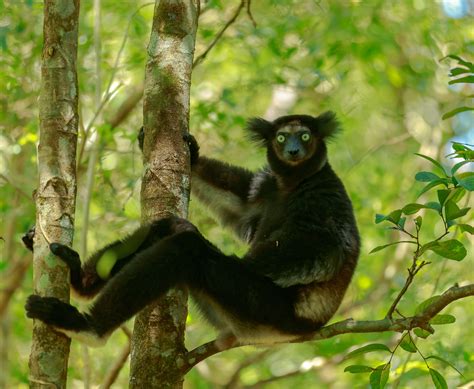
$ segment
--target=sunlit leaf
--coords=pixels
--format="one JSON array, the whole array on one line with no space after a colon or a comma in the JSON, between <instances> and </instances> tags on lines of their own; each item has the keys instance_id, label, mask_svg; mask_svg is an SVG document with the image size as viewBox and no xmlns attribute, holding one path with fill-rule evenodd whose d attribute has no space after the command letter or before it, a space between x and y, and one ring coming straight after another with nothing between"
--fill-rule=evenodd
<instances>
[{"instance_id":1,"label":"sunlit leaf","mask_svg":"<svg viewBox=\"0 0 474 389\"><path fill-rule=\"evenodd\" d=\"M453 85L451 84L466 83L474 83L474 76L470 75L471 76L467 76L452 80L447 83L451 85Z\"/></svg>"},{"instance_id":2,"label":"sunlit leaf","mask_svg":"<svg viewBox=\"0 0 474 389\"><path fill-rule=\"evenodd\" d=\"M458 228L459 227L461 232L467 232L472 235L474 235L474 227L470 225L466 224L458 224Z\"/></svg>"},{"instance_id":3,"label":"sunlit leaf","mask_svg":"<svg viewBox=\"0 0 474 389\"><path fill-rule=\"evenodd\" d=\"M467 173L462 173L460 174L456 177L459 185L469 191L474 191L474 172L465 172Z\"/></svg>"},{"instance_id":4,"label":"sunlit leaf","mask_svg":"<svg viewBox=\"0 0 474 389\"><path fill-rule=\"evenodd\" d=\"M456 114L467 111L471 111L474 110L474 108L473 107L469 107L463 106L464 107L460 107L446 113L442 116L442 120L444 120L456 115Z\"/></svg>"},{"instance_id":5,"label":"sunlit leaf","mask_svg":"<svg viewBox=\"0 0 474 389\"><path fill-rule=\"evenodd\" d=\"M423 329L419 328L415 328L414 331L415 335L420 338L426 339L427 337L431 335L431 333Z\"/></svg>"},{"instance_id":6,"label":"sunlit leaf","mask_svg":"<svg viewBox=\"0 0 474 389\"><path fill-rule=\"evenodd\" d=\"M460 217L464 216L468 212L470 208L468 208L460 209L453 201L449 200L448 200L445 205L445 215L447 220L453 220Z\"/></svg>"},{"instance_id":7,"label":"sunlit leaf","mask_svg":"<svg viewBox=\"0 0 474 389\"><path fill-rule=\"evenodd\" d=\"M344 359L348 359L357 356L370 352L379 351L389 352L390 353L391 351L386 345L378 343L374 343L362 347L352 351L346 355Z\"/></svg>"},{"instance_id":8,"label":"sunlit leaf","mask_svg":"<svg viewBox=\"0 0 474 389\"><path fill-rule=\"evenodd\" d=\"M459 169L460 168L466 164L474 162L474 160L468 159L470 160L466 160L456 163L451 169L451 174L455 174Z\"/></svg>"},{"instance_id":9,"label":"sunlit leaf","mask_svg":"<svg viewBox=\"0 0 474 389\"><path fill-rule=\"evenodd\" d=\"M419 181L420 182L431 182L440 179L441 177L431 172L422 171L415 174L415 180Z\"/></svg>"},{"instance_id":10,"label":"sunlit leaf","mask_svg":"<svg viewBox=\"0 0 474 389\"><path fill-rule=\"evenodd\" d=\"M447 186L448 184L448 183L447 179L440 179L431 182L423 188L420 192L417 197L419 197L426 192L431 189L439 185L443 185Z\"/></svg>"},{"instance_id":11,"label":"sunlit leaf","mask_svg":"<svg viewBox=\"0 0 474 389\"><path fill-rule=\"evenodd\" d=\"M371 389L383 389L385 386L388 380L390 371L390 363L382 365L381 365L376 368L369 377Z\"/></svg>"},{"instance_id":12,"label":"sunlit leaf","mask_svg":"<svg viewBox=\"0 0 474 389\"><path fill-rule=\"evenodd\" d=\"M417 351L416 347L412 340L410 336L404 336L404 337L400 343L400 347L406 351L407 351L411 353L416 353Z\"/></svg>"},{"instance_id":13,"label":"sunlit leaf","mask_svg":"<svg viewBox=\"0 0 474 389\"><path fill-rule=\"evenodd\" d=\"M433 382L436 388L437 389L448 389L448 387L446 381L442 375L437 371L435 369L429 368L429 371Z\"/></svg>"},{"instance_id":14,"label":"sunlit leaf","mask_svg":"<svg viewBox=\"0 0 474 389\"><path fill-rule=\"evenodd\" d=\"M446 360L440 357L435 355L433 355L426 357L427 361L429 359L435 359L440 361L444 363L452 368L459 374L462 376L464 375L453 365L453 364Z\"/></svg>"},{"instance_id":15,"label":"sunlit leaf","mask_svg":"<svg viewBox=\"0 0 474 389\"><path fill-rule=\"evenodd\" d=\"M363 365L349 365L351 366L347 366L344 370L344 372L348 372L354 374L361 373L365 373L370 372L374 370L372 367Z\"/></svg>"},{"instance_id":16,"label":"sunlit leaf","mask_svg":"<svg viewBox=\"0 0 474 389\"><path fill-rule=\"evenodd\" d=\"M414 154L417 155L429 161L442 171L445 176L446 174L446 172L441 164L437 161L430 157L423 154L417 153Z\"/></svg>"},{"instance_id":17,"label":"sunlit leaf","mask_svg":"<svg viewBox=\"0 0 474 389\"><path fill-rule=\"evenodd\" d=\"M421 209L426 207L425 205L416 203L411 203L409 204L408 204L402 208L402 212L407 215L410 215L415 213Z\"/></svg>"},{"instance_id":18,"label":"sunlit leaf","mask_svg":"<svg viewBox=\"0 0 474 389\"><path fill-rule=\"evenodd\" d=\"M455 322L456 320L457 319L453 316L448 314L438 314L429 321L429 323L433 325L437 325L450 324Z\"/></svg>"},{"instance_id":19,"label":"sunlit leaf","mask_svg":"<svg viewBox=\"0 0 474 389\"><path fill-rule=\"evenodd\" d=\"M398 242L394 242L384 245L378 246L371 250L369 253L370 254L380 251L390 246L396 245L398 244L405 243L416 244L416 242L414 241L396 241Z\"/></svg>"},{"instance_id":20,"label":"sunlit leaf","mask_svg":"<svg viewBox=\"0 0 474 389\"><path fill-rule=\"evenodd\" d=\"M451 239L451 240L431 242L423 246L421 250L423 251L430 250L443 257L457 261L461 261L467 254L466 249L462 243L455 239Z\"/></svg>"}]
</instances>

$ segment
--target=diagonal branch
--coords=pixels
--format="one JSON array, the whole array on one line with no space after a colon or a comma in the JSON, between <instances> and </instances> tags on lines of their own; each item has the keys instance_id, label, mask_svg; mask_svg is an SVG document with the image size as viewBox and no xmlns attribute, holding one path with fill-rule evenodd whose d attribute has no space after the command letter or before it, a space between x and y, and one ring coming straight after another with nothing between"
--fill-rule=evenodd
<instances>
[{"instance_id":1,"label":"diagonal branch","mask_svg":"<svg viewBox=\"0 0 474 389\"><path fill-rule=\"evenodd\" d=\"M364 321L359 321L351 319L347 319L324 327L317 331L307 336L295 340L290 343L297 343L307 341L326 339L339 335L349 333L367 333L391 331L401 332L413 329L419 327L433 332L429 325L429 321L447 306L454 301L470 296L474 296L474 284L469 284L464 286L453 286L436 299L419 314L414 316L398 319L385 318L380 320ZM183 374L188 372L196 364L209 357L220 352L233 348L252 344L230 344L224 347L219 347L220 343L216 340L214 340L188 352L185 357L185 361L181 367Z\"/></svg>"},{"instance_id":2,"label":"diagonal branch","mask_svg":"<svg viewBox=\"0 0 474 389\"><path fill-rule=\"evenodd\" d=\"M232 16L219 32L217 34L212 41L205 51L196 58L193 63L193 69L201 63L206 57L220 39L227 29L233 24L240 14L243 8L246 6L247 12L255 27L255 22L252 16L250 9L250 0L242 0Z\"/></svg>"}]
</instances>

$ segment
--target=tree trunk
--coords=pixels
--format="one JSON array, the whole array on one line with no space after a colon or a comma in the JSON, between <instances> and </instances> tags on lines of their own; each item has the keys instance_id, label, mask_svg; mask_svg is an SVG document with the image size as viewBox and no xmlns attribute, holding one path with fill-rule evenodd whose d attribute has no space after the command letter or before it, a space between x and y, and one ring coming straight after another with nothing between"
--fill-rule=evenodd
<instances>
[{"instance_id":1,"label":"tree trunk","mask_svg":"<svg viewBox=\"0 0 474 389\"><path fill-rule=\"evenodd\" d=\"M141 191L142 219L144 223L171 214L186 217L189 198L190 172L188 148L182 137L188 133L189 119L189 101L191 77L199 4L199 0L161 0L156 3L152 29L148 50L148 61L146 66L144 100L144 173ZM140 313L136 319L132 342L130 388L182 388L183 376L178 368L184 352L184 334L187 311L187 293L182 290L169 291L165 297Z\"/></svg>"},{"instance_id":2,"label":"tree trunk","mask_svg":"<svg viewBox=\"0 0 474 389\"><path fill-rule=\"evenodd\" d=\"M76 68L79 8L80 0L46 0L44 8L44 45L42 55L42 81L39 104L40 133L38 151L39 184L36 194L37 215L34 248L34 281L35 293L44 296L53 296L69 302L69 287L67 266L50 253L48 240L72 246L76 190L76 154L78 119L78 88ZM69 353L70 339L54 331L48 326L36 320L33 327L33 338L29 364L30 368L30 387L35 388L53 387L58 388L66 388L68 357Z\"/></svg>"}]
</instances>

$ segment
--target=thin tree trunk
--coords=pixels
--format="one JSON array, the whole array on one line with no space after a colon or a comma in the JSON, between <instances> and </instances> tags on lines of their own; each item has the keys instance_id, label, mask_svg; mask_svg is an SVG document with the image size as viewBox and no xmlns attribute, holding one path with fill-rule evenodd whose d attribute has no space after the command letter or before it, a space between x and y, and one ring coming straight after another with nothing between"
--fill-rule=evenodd
<instances>
[{"instance_id":1,"label":"thin tree trunk","mask_svg":"<svg viewBox=\"0 0 474 389\"><path fill-rule=\"evenodd\" d=\"M199 4L198 0L160 0L156 5L148 51L149 58L146 66L144 100L144 172L141 192L142 220L146 222L171 214L186 216L189 198L190 175L188 149L182 137L188 132L189 120L189 101L191 77ZM185 322L187 314L187 293L182 290L175 290L168 293L163 299L144 310L136 318L132 341L130 389L153 388L182 388L183 376L178 366L183 359Z\"/></svg>"},{"instance_id":2,"label":"thin tree trunk","mask_svg":"<svg viewBox=\"0 0 474 389\"><path fill-rule=\"evenodd\" d=\"M39 103L40 133L38 152L39 183L36 195L37 216L34 249L34 279L35 293L44 296L55 296L64 301L69 302L69 287L67 267L49 252L48 240L72 246L76 190L76 172L75 168L78 121L78 88L76 68L79 8L80 0L46 0L44 6L44 45L42 55L42 82ZM66 388L67 369L70 339L54 331L48 326L36 320L33 329L33 338L29 364L30 368L30 388Z\"/></svg>"}]
</instances>

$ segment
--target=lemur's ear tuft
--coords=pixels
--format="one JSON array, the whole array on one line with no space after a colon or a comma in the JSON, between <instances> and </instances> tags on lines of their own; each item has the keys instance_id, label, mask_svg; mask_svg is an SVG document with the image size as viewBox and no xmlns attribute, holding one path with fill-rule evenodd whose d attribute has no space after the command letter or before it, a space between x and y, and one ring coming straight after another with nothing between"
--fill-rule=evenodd
<instances>
[{"instance_id":1,"label":"lemur's ear tuft","mask_svg":"<svg viewBox=\"0 0 474 389\"><path fill-rule=\"evenodd\" d=\"M247 123L247 129L249 137L252 141L265 145L271 138L274 132L273 125L272 123L262 118L250 118Z\"/></svg>"},{"instance_id":2,"label":"lemur's ear tuft","mask_svg":"<svg viewBox=\"0 0 474 389\"><path fill-rule=\"evenodd\" d=\"M331 111L328 111L315 118L315 120L317 123L318 132L321 137L326 140L330 140L338 134L341 130L340 124L336 117L335 113Z\"/></svg>"}]
</instances>

